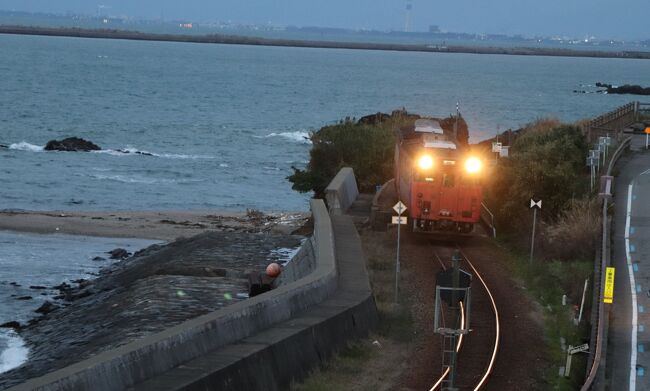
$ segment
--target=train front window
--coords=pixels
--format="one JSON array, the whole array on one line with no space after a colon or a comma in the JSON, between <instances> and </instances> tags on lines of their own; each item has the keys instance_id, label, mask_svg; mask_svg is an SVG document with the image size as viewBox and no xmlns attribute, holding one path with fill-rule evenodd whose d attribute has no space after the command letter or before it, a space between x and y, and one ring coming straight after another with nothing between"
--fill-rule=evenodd
<instances>
[{"instance_id":1,"label":"train front window","mask_svg":"<svg viewBox=\"0 0 650 391\"><path fill-rule=\"evenodd\" d=\"M454 187L455 183L455 175L453 174L445 173L443 176L443 186L446 187Z\"/></svg>"},{"instance_id":2,"label":"train front window","mask_svg":"<svg viewBox=\"0 0 650 391\"><path fill-rule=\"evenodd\" d=\"M423 170L417 170L415 173L414 178L416 181L427 182L433 182L435 181L435 177L432 169L427 171Z\"/></svg>"}]
</instances>

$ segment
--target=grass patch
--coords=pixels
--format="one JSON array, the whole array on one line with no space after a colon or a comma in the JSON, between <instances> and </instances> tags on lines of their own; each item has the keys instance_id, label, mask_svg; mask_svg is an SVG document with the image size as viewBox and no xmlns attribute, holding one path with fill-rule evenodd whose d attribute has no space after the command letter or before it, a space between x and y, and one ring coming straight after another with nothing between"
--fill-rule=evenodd
<instances>
[{"instance_id":1,"label":"grass patch","mask_svg":"<svg viewBox=\"0 0 650 391\"><path fill-rule=\"evenodd\" d=\"M587 354L574 354L572 360L571 377L567 378L558 376L559 367L566 364L566 352L562 350L560 341L563 337L568 345L576 346L589 341L590 334L590 325L587 316L590 310L591 286L588 287L582 321L579 326L575 326L574 319L577 315L576 306L580 305L585 278L591 279L593 274L593 262L585 261L534 261L531 266L527 255L512 252L508 264L513 276L523 284L534 301L538 303L542 308L544 319L545 354L552 365L545 374L545 379L550 389L559 390L574 390L579 389L583 383L586 369L587 359ZM562 305L562 297L565 293L568 297L567 305ZM507 249L507 245L500 246Z\"/></svg>"},{"instance_id":2,"label":"grass patch","mask_svg":"<svg viewBox=\"0 0 650 391\"><path fill-rule=\"evenodd\" d=\"M358 342L350 345L334 356L329 360L320 368L316 370L302 383L292 385L290 390L297 391L323 391L347 389L351 383L354 383L355 377L362 370L366 363L375 353L374 349L368 343Z\"/></svg>"},{"instance_id":3,"label":"grass patch","mask_svg":"<svg viewBox=\"0 0 650 391\"><path fill-rule=\"evenodd\" d=\"M394 303L395 262L391 252L395 249L385 248L386 234L367 232L367 237L364 237L364 245L368 244L364 249L367 259L367 269L379 317L379 325L375 333L368 338L354 342L333 356L315 370L301 383L292 384L290 390L295 391L364 390L388 390L390 386L399 375L410 350L414 334L414 321L411 311L411 303L406 295L401 295L399 304ZM402 269L401 278L406 279L408 273Z\"/></svg>"}]
</instances>

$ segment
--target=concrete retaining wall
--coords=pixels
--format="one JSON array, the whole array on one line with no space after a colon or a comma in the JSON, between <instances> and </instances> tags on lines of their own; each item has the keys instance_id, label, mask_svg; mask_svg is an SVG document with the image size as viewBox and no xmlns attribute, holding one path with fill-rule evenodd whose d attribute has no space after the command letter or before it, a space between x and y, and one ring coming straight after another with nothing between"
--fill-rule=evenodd
<instances>
[{"instance_id":1,"label":"concrete retaining wall","mask_svg":"<svg viewBox=\"0 0 650 391\"><path fill-rule=\"evenodd\" d=\"M206 391L210 390L229 391L273 391L286 389L292 382L301 380L315 367L330 357L333 353L346 345L350 339L364 337L377 325L378 319L374 300L369 283L360 239L350 216L332 216L334 231L337 263L340 271L337 290L330 298L293 318L255 335L229 345L200 358L184 364L158 377L137 385L130 391L179 391Z\"/></svg>"},{"instance_id":2,"label":"concrete retaining wall","mask_svg":"<svg viewBox=\"0 0 650 391\"><path fill-rule=\"evenodd\" d=\"M299 250L286 265L282 268L282 274L276 279L275 284L277 286L285 285L298 280L306 276L315 270L316 266L316 257L314 252L315 244L315 240L313 236L303 242Z\"/></svg>"},{"instance_id":3,"label":"concrete retaining wall","mask_svg":"<svg viewBox=\"0 0 650 391\"><path fill-rule=\"evenodd\" d=\"M321 302L331 295L337 289L337 275L332 224L327 210L322 200L312 200L311 207L314 220L314 234L313 251L317 260L315 270L306 277L279 287L267 293L185 322L179 325L112 350L101 353L91 358L11 388L12 391L27 390L94 390L98 391L121 390L155 376L225 345L257 333L294 316Z\"/></svg>"},{"instance_id":4,"label":"concrete retaining wall","mask_svg":"<svg viewBox=\"0 0 650 391\"><path fill-rule=\"evenodd\" d=\"M344 167L339 171L335 177L327 187L325 191L325 196L330 213L335 214L340 214L345 213L356 199L359 194L355 176L352 168Z\"/></svg>"}]
</instances>

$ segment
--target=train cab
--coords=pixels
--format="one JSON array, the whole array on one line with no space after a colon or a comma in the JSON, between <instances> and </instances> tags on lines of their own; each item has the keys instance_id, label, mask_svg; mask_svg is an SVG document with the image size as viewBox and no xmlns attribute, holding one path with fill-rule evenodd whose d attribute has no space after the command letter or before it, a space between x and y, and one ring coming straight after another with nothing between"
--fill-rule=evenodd
<instances>
[{"instance_id":1,"label":"train cab","mask_svg":"<svg viewBox=\"0 0 650 391\"><path fill-rule=\"evenodd\" d=\"M432 120L417 120L415 126L415 131L401 140L396 150L397 167L396 178L397 191L401 200L408 206L409 227L414 231L470 234L480 218L482 196L481 183L482 160L460 149L456 143L445 136L438 123Z\"/></svg>"}]
</instances>

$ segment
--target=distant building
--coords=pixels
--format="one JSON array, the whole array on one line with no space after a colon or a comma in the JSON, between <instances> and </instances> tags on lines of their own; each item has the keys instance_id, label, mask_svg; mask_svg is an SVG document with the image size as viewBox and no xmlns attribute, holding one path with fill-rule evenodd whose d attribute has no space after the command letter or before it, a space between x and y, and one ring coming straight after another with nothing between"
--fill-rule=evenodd
<instances>
[{"instance_id":1,"label":"distant building","mask_svg":"<svg viewBox=\"0 0 650 391\"><path fill-rule=\"evenodd\" d=\"M193 23L180 23L179 26L180 28L191 29L193 28Z\"/></svg>"},{"instance_id":2,"label":"distant building","mask_svg":"<svg viewBox=\"0 0 650 391\"><path fill-rule=\"evenodd\" d=\"M440 33L441 31L438 25L430 25L429 28L429 33Z\"/></svg>"}]
</instances>

